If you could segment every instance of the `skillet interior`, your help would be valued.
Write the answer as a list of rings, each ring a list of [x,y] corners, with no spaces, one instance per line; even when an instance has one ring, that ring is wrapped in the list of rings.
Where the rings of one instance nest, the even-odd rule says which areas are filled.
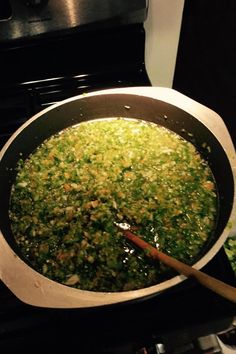
[[[220,236],[227,223],[232,208],[234,192],[234,188],[233,177],[230,164],[226,154],[218,141],[210,131],[204,125],[191,115],[177,107],[155,99],[141,96],[125,94],[117,94],[105,95],[90,96],[66,102],[42,113],[19,133],[11,143],[5,152],[0,163],[0,216],[0,228],[6,240],[12,249],[21,257],[20,253],[11,231],[8,213],[11,188],[16,176],[16,172],[15,168],[19,158],[25,159],[40,144],[46,139],[65,128],[83,121],[100,118],[117,117],[135,118],[154,122],[163,126],[175,132],[194,144],[203,157],[208,161],[214,175],[218,189],[219,197],[219,209],[218,222],[213,235],[209,242],[199,256],[203,256],[212,246]]]

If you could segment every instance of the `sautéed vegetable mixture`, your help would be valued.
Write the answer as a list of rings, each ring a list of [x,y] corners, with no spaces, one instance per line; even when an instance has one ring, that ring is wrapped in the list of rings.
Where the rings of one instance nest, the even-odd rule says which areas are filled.
[[[166,267],[149,259],[143,251],[137,249],[128,242],[113,222],[127,222],[135,227],[136,232],[148,242],[184,262],[193,263],[214,229],[217,210],[217,194],[211,170],[192,144],[186,141],[176,134],[160,126],[137,120],[112,118],[85,122],[73,127],[68,128],[47,140],[25,161],[19,161],[18,172],[11,196],[10,217],[14,236],[24,256],[36,270],[51,279],[69,286],[94,291],[124,291],[142,288],[153,285],[168,277]]]

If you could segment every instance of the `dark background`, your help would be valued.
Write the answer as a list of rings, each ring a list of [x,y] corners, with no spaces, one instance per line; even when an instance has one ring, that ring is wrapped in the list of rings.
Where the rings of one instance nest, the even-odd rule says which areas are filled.
[[[185,0],[182,25],[179,44],[173,88],[181,92],[212,109],[222,117],[229,130],[236,147],[236,91],[235,87],[236,81],[236,0]]]

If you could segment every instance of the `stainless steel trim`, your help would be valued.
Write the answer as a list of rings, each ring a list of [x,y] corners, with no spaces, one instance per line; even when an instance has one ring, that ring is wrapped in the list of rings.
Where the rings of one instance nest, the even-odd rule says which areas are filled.
[[[50,33],[57,31],[73,29],[84,25],[95,24],[110,21],[110,25],[118,20],[121,24],[126,23],[143,22],[146,15],[146,0],[135,0],[131,1],[123,0],[100,0],[96,2],[93,0],[56,0],[42,1],[10,0],[12,11],[12,18],[0,22],[0,41],[6,41],[37,36]]]

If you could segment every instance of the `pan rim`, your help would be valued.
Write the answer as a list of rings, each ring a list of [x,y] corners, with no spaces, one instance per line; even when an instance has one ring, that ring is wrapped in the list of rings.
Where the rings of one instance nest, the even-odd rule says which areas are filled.
[[[0,248],[4,248],[8,266],[10,261],[15,260],[15,270],[19,265],[28,275],[29,273],[33,283],[38,282],[43,284],[45,294],[53,288],[63,289],[63,294],[68,301],[66,302],[61,298],[56,301],[56,307],[88,307],[99,306],[121,302],[123,302],[156,294],[182,282],[186,278],[182,275],[178,275],[159,284],[147,288],[123,292],[112,293],[94,292],[70,288],[66,286],[53,281],[30,268],[25,262],[17,257],[4,238],[2,232],[0,232]],[[152,98],[153,92],[142,88],[118,89],[97,91],[89,94],[76,96],[67,99],[53,105],[36,114],[21,126],[12,136],[4,146],[0,153],[0,161],[11,144],[14,139],[29,125],[34,121],[49,111],[54,109],[68,102],[90,96],[106,94],[129,94],[143,96]],[[23,301],[34,305],[46,307],[52,307],[44,295],[40,300],[39,294],[42,290],[42,285],[38,287],[34,285],[35,290],[35,297],[32,302],[24,292],[18,292],[12,285],[14,282],[11,276],[9,276],[9,269],[8,271],[1,260],[0,263],[0,277],[9,287]],[[212,247],[198,262],[193,265],[193,268],[200,269],[216,254],[219,249],[219,245],[222,245],[222,239],[226,240],[230,230],[226,227],[220,237]],[[228,158],[232,170],[235,186],[235,153],[232,148],[227,148],[220,143]],[[83,304],[78,306],[77,294],[82,292],[86,293],[87,299]],[[234,200],[229,220],[234,220],[236,215],[235,206],[235,191],[234,194]],[[230,146],[230,139],[227,135],[227,129],[224,135]],[[111,299],[107,302],[108,294]],[[187,114],[193,115],[186,110]],[[187,97],[180,94],[182,98]],[[201,105],[208,111],[209,109]],[[163,92],[167,92],[165,88]],[[174,105],[181,109],[178,105]],[[213,135],[217,137],[213,131]],[[6,251],[7,245],[9,249]],[[157,96],[156,99],[160,100]],[[150,92],[148,96],[148,91]],[[104,299],[99,299],[99,297]],[[94,298],[96,303],[94,303]]]

